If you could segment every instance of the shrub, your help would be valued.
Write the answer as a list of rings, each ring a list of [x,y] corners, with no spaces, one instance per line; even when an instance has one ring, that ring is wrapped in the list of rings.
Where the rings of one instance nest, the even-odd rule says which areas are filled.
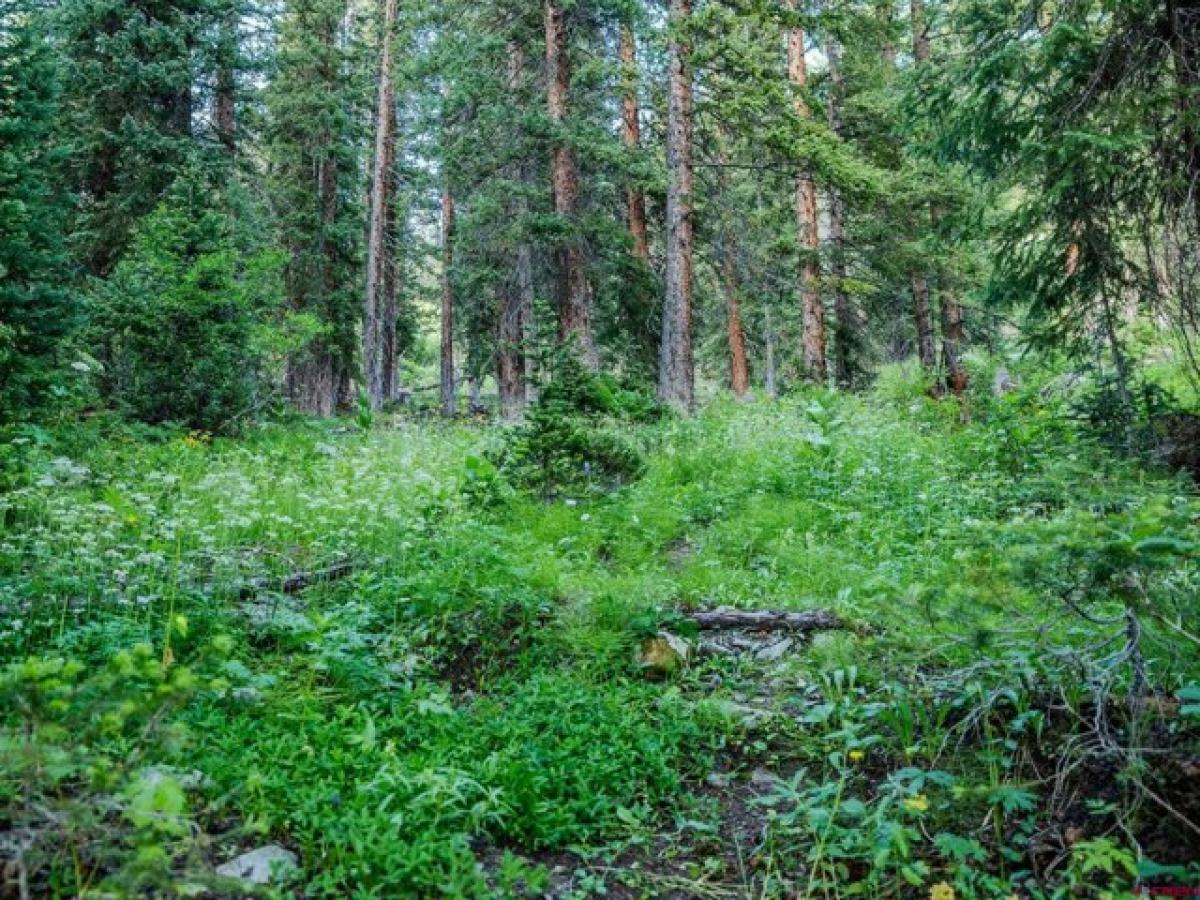
[[[107,281],[98,284],[94,294],[92,336],[102,350],[106,367],[102,386],[124,411],[148,423],[174,422],[210,431],[230,431],[237,418],[251,410],[262,387],[272,313],[280,309],[282,294],[282,256],[262,241],[253,225],[254,212],[233,186],[215,190],[199,175],[183,175],[163,203],[138,226],[131,249]]]
[[[525,424],[511,432],[494,459],[500,469],[522,486],[533,488],[548,496],[573,488],[609,487],[633,480],[642,472],[645,463],[643,453],[619,428],[626,423],[652,421],[664,415],[662,407],[644,392],[620,386],[614,379],[588,371],[573,355],[564,354],[556,360],[552,378],[528,412]]]
[[[114,654],[107,664],[91,671],[82,663],[64,658],[34,657],[10,664],[0,672],[0,703],[6,712],[0,728],[0,831],[14,845],[8,848],[16,879],[26,895],[82,895],[98,888],[124,895],[155,890],[171,883],[197,849],[182,780],[149,765],[154,756],[181,744],[184,732],[169,723],[169,714],[187,701],[200,683],[191,669],[171,663],[169,649],[160,654],[144,643]],[[187,623],[177,617],[174,630],[182,639]]]

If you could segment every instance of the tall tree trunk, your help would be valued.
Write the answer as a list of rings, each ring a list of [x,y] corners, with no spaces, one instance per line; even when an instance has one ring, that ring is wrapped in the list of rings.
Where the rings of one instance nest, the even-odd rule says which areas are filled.
[[[520,232],[515,246],[512,274],[500,287],[497,320],[496,375],[500,416],[505,423],[519,421],[522,417],[526,401],[524,340],[526,304],[531,308],[533,287],[532,254],[525,232],[526,203],[518,190],[510,206],[510,217]],[[525,67],[525,55],[522,47],[514,41],[508,47],[509,63],[508,86],[511,97],[518,98]],[[512,165],[512,181],[523,182],[523,163],[519,161]]]
[[[625,20],[620,27],[620,56],[624,86],[622,106],[623,141],[632,156],[640,151],[640,130],[639,75],[635,34],[631,22]],[[649,250],[645,192],[638,184],[629,186],[627,194],[628,226],[633,244],[633,254],[645,263],[649,260]]]
[[[719,250],[721,283],[726,303],[726,317],[729,358],[730,388],[738,398],[744,398],[749,390],[749,370],[740,301],[740,289],[737,272],[738,242],[735,226],[728,215],[722,214]],[[719,199],[726,208],[732,207],[728,173],[729,157],[727,149],[729,134],[722,129],[718,146],[720,168],[718,177]]]
[[[927,273],[920,271],[913,271],[910,276],[912,288],[914,320],[917,338],[918,357],[922,368],[929,372],[936,370],[937,366],[936,338],[931,310],[929,281]],[[923,0],[911,0],[910,26],[912,30],[913,53],[918,65],[923,65],[928,58],[929,45]]]
[[[342,397],[343,379],[349,375],[339,363],[335,351],[335,345],[324,337],[305,350],[289,358],[285,380],[285,391],[290,402],[302,412],[323,417],[332,415],[336,410]],[[318,249],[322,268],[320,279],[320,290],[333,291],[334,248],[326,235],[336,221],[338,185],[338,175],[336,163],[331,157],[332,138],[326,131],[317,136],[317,152],[321,155],[317,167],[314,187],[320,202],[322,232]],[[293,257],[303,252],[299,247],[292,250]]]
[[[946,377],[946,386],[956,394],[963,394],[969,386],[969,379],[962,362],[962,350],[965,344],[962,307],[953,285],[943,278],[939,287],[940,308],[943,338],[942,359]],[[911,16],[914,33],[914,57],[918,66],[927,66],[930,56],[930,40],[924,0],[911,0]],[[930,205],[931,226],[937,230],[941,216],[936,205]]]
[[[877,8],[880,27],[883,32],[884,38],[881,54],[885,68],[890,70],[896,67],[896,48],[892,34],[895,16],[894,5],[896,0],[879,0]]]
[[[810,173],[802,169],[797,175],[795,187],[795,217],[801,255],[801,292],[803,323],[803,358],[806,377],[814,383],[824,383],[826,376],[825,326],[820,284],[818,208],[815,183]],[[804,96],[807,80],[807,68],[805,56],[805,34],[803,28],[793,27],[788,32],[788,75],[793,87],[795,112],[802,118],[811,118],[811,112]],[[799,0],[788,0],[791,11],[799,10]]]
[[[739,294],[739,286],[736,269],[736,237],[731,229],[726,229],[721,252],[721,265],[722,283],[726,301],[727,321],[727,331],[730,360],[730,387],[737,398],[744,398],[749,390],[749,371],[744,332],[742,321]]]
[[[776,359],[775,355],[777,338],[774,330],[773,319],[768,308],[765,313],[764,331],[765,343],[764,378],[764,387],[769,397],[775,400],[778,396]]]
[[[668,179],[666,206],[666,270],[658,387],[659,398],[680,410],[691,413],[695,406],[692,332],[693,230],[693,168],[692,164],[693,114],[692,74],[690,61],[691,43],[687,31],[690,24],[691,0],[670,0],[670,21],[671,35],[668,52],[669,79],[666,148]]]
[[[444,187],[442,198],[442,224],[441,231],[442,253],[442,282],[440,320],[440,388],[441,411],[443,416],[452,417],[456,414],[456,386],[454,362],[454,310],[453,269],[454,260],[453,249],[455,226],[455,200],[449,187]]]
[[[232,156],[236,150],[236,84],[235,73],[238,55],[238,23],[236,7],[232,4],[222,17],[219,36],[218,65],[213,102],[213,124],[218,139],[228,154]]]
[[[552,185],[555,212],[572,232],[578,227],[579,176],[573,151],[563,132],[568,112],[571,81],[569,38],[561,0],[545,0],[545,36],[547,71],[547,104],[549,117],[557,131],[552,158]],[[598,368],[598,358],[592,330],[592,296],[587,274],[584,250],[578,235],[572,233],[558,250],[558,298],[560,339],[565,342],[574,341],[585,364],[592,369]]]
[[[857,344],[855,315],[844,286],[847,276],[845,252],[845,204],[840,192],[835,188],[829,188],[829,242],[831,246],[831,272],[833,279],[835,326],[834,342],[835,377],[839,386],[848,389],[853,385],[855,364],[854,349]],[[837,135],[843,130],[842,105],[844,89],[840,63],[840,46],[832,35],[826,43],[830,90],[828,102],[828,119],[831,130]]]
[[[363,311],[363,360],[365,387],[371,408],[378,409],[393,394],[394,386],[385,382],[385,350],[385,289],[389,250],[387,238],[387,224],[395,141],[394,112],[394,96],[392,82],[392,41],[396,12],[396,0],[382,0],[383,10],[374,135],[374,153],[369,204],[366,286]]]
[[[923,368],[933,372],[937,364],[936,340],[933,327],[928,280],[924,274],[914,273],[911,277],[911,283],[914,319],[916,324],[918,357]]]

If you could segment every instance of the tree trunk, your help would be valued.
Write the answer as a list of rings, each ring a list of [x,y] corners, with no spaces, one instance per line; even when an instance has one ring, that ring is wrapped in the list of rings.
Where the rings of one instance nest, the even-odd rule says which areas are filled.
[[[396,14],[396,0],[383,0],[382,30],[374,134],[374,153],[369,204],[366,287],[363,312],[363,362],[365,386],[371,409],[378,409],[390,395],[393,387],[385,384],[385,342],[384,338],[386,269],[388,256],[387,225],[392,166],[394,155],[394,100],[392,82],[392,35]]]
[[[516,422],[522,418],[526,401],[525,384],[525,316],[532,307],[533,281],[532,252],[524,232],[527,210],[525,201],[518,191],[510,205],[509,215],[520,231],[514,253],[512,274],[500,287],[497,317],[496,375],[500,416],[503,422]],[[525,67],[525,55],[522,47],[513,41],[508,47],[509,59],[508,88],[513,98],[518,98]],[[513,165],[511,173],[514,182],[523,182],[523,164],[519,161]]]
[[[234,155],[236,148],[236,85],[235,74],[238,52],[238,22],[235,8],[231,7],[224,15],[220,24],[219,45],[219,57],[213,103],[213,124],[218,139],[229,155]]]
[[[670,0],[671,37],[668,52],[669,79],[666,148],[668,179],[666,206],[666,278],[661,338],[658,393],[661,400],[684,412],[691,412],[695,407],[692,333],[693,195],[692,141],[693,137],[693,107],[690,39],[686,32],[690,24],[691,0]]]
[[[929,294],[929,284],[925,275],[914,273],[911,278],[914,320],[916,325],[918,357],[923,368],[932,372],[937,366],[936,342],[934,333]]]
[[[845,288],[847,273],[845,254],[845,205],[840,192],[832,187],[829,191],[829,241],[831,248],[831,272],[833,279],[835,326],[834,342],[835,376],[838,386],[847,389],[853,386],[855,363],[853,357],[856,344],[856,323],[853,310]],[[826,44],[830,89],[828,104],[828,119],[831,130],[837,135],[842,131],[842,104],[844,89],[840,64],[840,45],[831,36]]]
[[[313,347],[300,356],[289,358],[285,380],[285,393],[290,403],[297,409],[307,414],[324,417],[332,416],[335,411],[338,389],[333,355],[325,347]]]
[[[444,187],[442,199],[442,222],[441,235],[443,264],[440,318],[440,388],[441,410],[443,416],[452,417],[456,414],[456,389],[454,359],[454,295],[452,274],[453,266],[453,248],[455,225],[455,204],[453,195],[449,188]]]
[[[810,382],[823,383],[826,378],[825,330],[824,311],[820,287],[819,238],[818,211],[815,183],[810,174],[802,169],[797,175],[795,189],[795,216],[801,256],[801,291],[803,322],[803,358],[806,376]],[[811,112],[804,97],[807,80],[807,69],[805,55],[805,35],[803,29],[796,27],[788,31],[788,75],[793,87],[795,112],[802,118],[811,118]],[[798,10],[798,0],[789,0],[790,10]]]
[[[741,316],[738,281],[736,271],[736,240],[731,229],[727,229],[722,249],[722,283],[725,295],[727,314],[727,330],[730,359],[730,387],[737,398],[744,398],[749,390],[749,372],[744,333]]]
[[[624,86],[622,109],[623,139],[626,148],[633,157],[640,151],[640,110],[638,89],[639,77],[635,34],[631,22],[625,21],[620,28],[620,56]],[[633,244],[633,254],[645,263],[649,261],[649,251],[645,193],[639,185],[634,184],[629,187],[627,193],[628,225]]]
[[[928,275],[923,272],[913,272],[911,276],[913,297],[913,308],[918,346],[918,357],[923,368],[928,372],[936,371],[937,365],[936,338],[930,304]],[[910,26],[912,30],[913,53],[917,66],[924,66],[928,60],[930,48],[925,13],[924,0],[910,0]]]
[[[965,393],[969,380],[961,359],[965,338],[962,309],[957,295],[952,286],[943,279],[939,293],[943,340],[943,363],[945,370],[947,387],[956,394]],[[926,66],[930,57],[930,42],[924,0],[911,0],[911,16],[914,35],[914,57],[918,66]],[[936,229],[942,216],[936,206],[930,206],[931,225]]]
[[[771,399],[778,399],[777,374],[775,355],[776,339],[772,319],[769,308],[765,315],[765,349],[764,372],[764,388]]]
[[[571,80],[568,32],[561,0],[545,0],[545,34],[547,73],[547,104],[550,120],[557,132],[552,157],[552,187],[555,213],[572,233],[558,249],[558,296],[560,341],[573,341],[585,364],[592,369],[598,368],[598,358],[593,336],[591,318],[592,297],[587,275],[584,250],[576,231],[578,227],[579,176],[573,151],[563,132],[567,117]]]
[[[969,377],[962,363],[962,349],[965,345],[965,330],[963,324],[962,309],[957,297],[948,286],[943,285],[941,294],[942,302],[943,349],[947,383],[950,390],[959,395],[965,393],[969,386]]]
[[[737,398],[744,398],[749,390],[749,371],[744,331],[742,321],[737,270],[738,243],[736,230],[728,215],[722,215],[720,247],[721,282],[726,304],[730,375],[730,387]],[[718,147],[720,168],[718,170],[719,198],[727,209],[732,207],[732,200],[729,195],[728,157],[727,146],[729,134],[722,130]]]
[[[896,68],[896,47],[892,35],[895,14],[894,7],[895,0],[881,0],[878,4],[878,15],[881,28],[884,34],[884,41],[881,53],[883,64],[889,70]]]

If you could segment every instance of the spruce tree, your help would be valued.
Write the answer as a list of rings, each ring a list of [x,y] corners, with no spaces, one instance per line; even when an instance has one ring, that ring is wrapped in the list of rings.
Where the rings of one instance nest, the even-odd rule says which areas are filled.
[[[58,68],[44,31],[44,21],[23,3],[0,14],[0,421],[26,417],[43,398],[55,375],[56,353],[78,319],[74,295],[64,287],[66,272],[62,234],[67,204],[59,186],[55,127],[58,110]]]

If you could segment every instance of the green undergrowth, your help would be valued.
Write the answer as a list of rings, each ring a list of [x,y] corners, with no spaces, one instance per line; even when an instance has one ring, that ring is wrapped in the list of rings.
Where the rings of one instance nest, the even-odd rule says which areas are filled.
[[[1193,714],[1143,715],[1186,699],[1200,667],[1187,618],[1196,614],[1195,497],[1191,482],[1119,460],[1078,431],[1043,377],[999,399],[984,386],[965,402],[931,400],[899,370],[865,398],[812,392],[775,402],[715,402],[693,420],[606,414],[604,445],[639,449],[619,478],[584,478],[566,456],[550,490],[503,463],[514,432],[378,420],[370,431],[345,425],[271,426],[233,442],[200,435],[43,437],[20,448],[24,462],[0,502],[0,649],[6,660],[0,830],[22,836],[22,875],[47,894],[223,891],[210,869],[242,849],[274,841],[297,852],[302,869],[284,889],[314,896],[520,895],[547,887],[546,854],[573,850],[581,861],[613,857],[563,889],[584,897],[626,854],[666,836],[697,856],[670,878],[726,886],[729,896],[924,895],[943,881],[964,896],[1069,895],[1081,885],[1132,885],[1138,865],[1173,863],[1139,822],[1163,811],[1138,792],[1171,774],[1125,754],[1086,755],[1083,745],[1107,737],[1154,739],[1173,753],[1195,739]],[[770,670],[739,659],[702,660],[665,682],[647,677],[634,658],[640,641],[693,607],[832,609],[854,628],[821,636]],[[750,805],[761,826],[737,863],[721,864],[720,812],[698,787],[717,768],[739,778],[765,765],[783,781]],[[1094,776],[1069,787],[1096,807],[1060,805],[1041,778],[1066,758]],[[293,595],[271,590],[275,578],[348,561],[350,574]],[[769,723],[750,728],[726,707],[756,691],[770,701]],[[633,870],[613,876],[637,896],[666,890]],[[1139,629],[1136,658],[1120,656],[1131,616]],[[1039,843],[1055,839],[1064,854],[1049,871]],[[1083,727],[1111,702],[1103,734]]]

